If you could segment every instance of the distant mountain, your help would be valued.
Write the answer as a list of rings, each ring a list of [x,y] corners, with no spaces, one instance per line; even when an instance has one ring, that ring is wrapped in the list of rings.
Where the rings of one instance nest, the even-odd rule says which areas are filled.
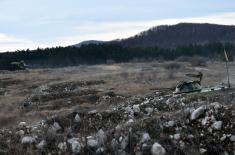
[[[154,27],[140,33],[132,37],[125,39],[109,41],[108,42],[104,41],[91,40],[82,42],[73,46],[80,48],[82,45],[95,44],[116,44],[120,45],[124,47],[155,47],[157,46],[163,48],[173,48],[179,46],[186,46],[192,44],[204,44],[214,42],[221,42],[221,43],[225,42],[235,44],[235,26],[221,25],[204,23],[200,24],[192,23],[181,23],[174,25],[163,25]]]
[[[125,39],[123,39],[118,41],[114,41],[110,42],[113,43],[121,45],[125,47],[152,47],[156,46],[164,48],[170,48],[175,47],[180,45],[199,44],[203,44],[211,42],[224,42],[235,43],[235,26],[220,25],[212,24],[205,24],[185,23],[181,23],[179,24],[170,26],[166,25],[154,27],[146,31],[140,33],[132,37]]]
[[[105,41],[91,40],[87,40],[89,41],[84,41],[80,43],[73,45],[74,46],[79,48],[80,47],[83,45],[96,44],[101,44],[105,43]]]

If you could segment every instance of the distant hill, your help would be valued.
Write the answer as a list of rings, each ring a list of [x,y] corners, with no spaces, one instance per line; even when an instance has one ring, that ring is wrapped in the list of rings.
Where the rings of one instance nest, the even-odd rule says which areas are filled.
[[[185,23],[181,23],[179,24],[170,26],[166,25],[154,27],[146,31],[140,33],[132,37],[125,39],[124,39],[117,41],[113,41],[110,43],[115,43],[121,45],[125,47],[156,47],[156,46],[164,48],[170,48],[179,46],[183,45],[196,44],[202,44],[214,42],[224,42],[235,43],[235,26],[220,25],[212,24],[205,24]]]
[[[84,41],[80,43],[73,45],[75,47],[79,48],[83,45],[96,44],[101,44],[105,43],[105,41],[91,40],[87,40],[89,41]]]

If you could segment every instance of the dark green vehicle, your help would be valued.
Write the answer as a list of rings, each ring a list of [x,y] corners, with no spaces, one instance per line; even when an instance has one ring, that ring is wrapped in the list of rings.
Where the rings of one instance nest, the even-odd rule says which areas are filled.
[[[12,71],[21,70],[25,70],[27,66],[26,65],[24,61],[19,61],[21,62],[11,62],[8,70]]]

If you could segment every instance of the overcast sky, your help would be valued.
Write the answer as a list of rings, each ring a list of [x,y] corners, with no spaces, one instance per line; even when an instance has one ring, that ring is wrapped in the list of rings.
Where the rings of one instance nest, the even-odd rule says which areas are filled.
[[[85,40],[110,40],[128,37],[154,26],[165,24],[174,24],[182,22],[213,23],[231,25],[235,25],[235,0],[156,0],[0,0],[0,52],[17,50],[30,48],[31,49],[39,47],[65,46],[75,44]]]

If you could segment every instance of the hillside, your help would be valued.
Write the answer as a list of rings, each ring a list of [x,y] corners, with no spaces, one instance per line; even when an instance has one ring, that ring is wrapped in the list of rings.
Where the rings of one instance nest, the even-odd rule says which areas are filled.
[[[203,44],[213,42],[226,42],[235,43],[235,26],[231,26],[211,24],[206,24],[186,23],[181,23],[179,24],[170,26],[166,25],[165,25],[154,27],[148,30],[129,38],[118,41],[113,41],[110,43],[116,43],[126,47],[154,47],[156,46],[164,48],[169,48],[176,47],[181,45],[198,44]]]

